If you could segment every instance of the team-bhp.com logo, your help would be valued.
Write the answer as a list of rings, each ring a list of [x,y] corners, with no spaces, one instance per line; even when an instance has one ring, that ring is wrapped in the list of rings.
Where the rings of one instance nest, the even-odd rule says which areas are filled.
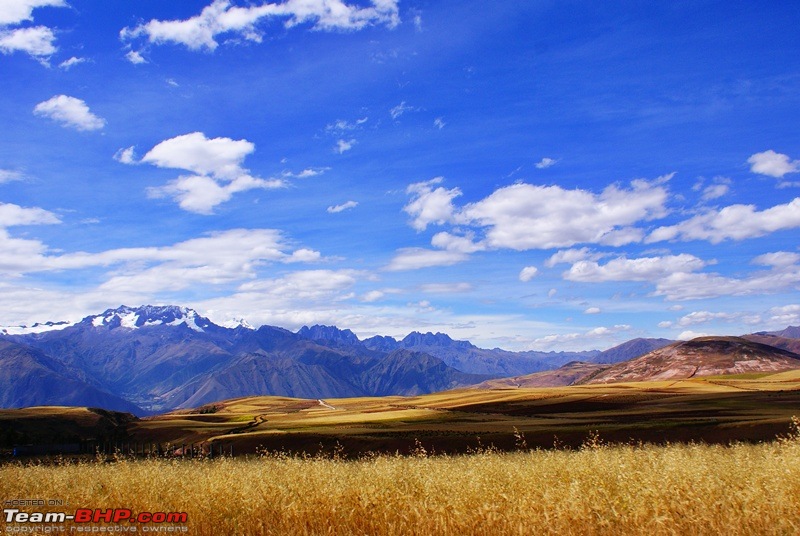
[[[65,512],[25,512],[15,508],[5,508],[3,512],[6,523],[27,524],[54,524],[70,522],[76,524],[113,524],[118,527],[122,524],[127,524],[125,532],[136,532],[136,524],[153,524],[157,526],[148,529],[147,525],[141,527],[142,532],[160,532],[158,525],[165,524],[185,524],[188,520],[188,514],[184,512],[141,512],[135,513],[130,509],[98,509],[78,508],[72,515]],[[89,527],[78,525],[77,527],[73,526],[70,531],[84,532],[82,528],[89,529]],[[7,524],[6,532],[16,532],[18,531],[10,531]],[[25,530],[19,532],[31,532]]]

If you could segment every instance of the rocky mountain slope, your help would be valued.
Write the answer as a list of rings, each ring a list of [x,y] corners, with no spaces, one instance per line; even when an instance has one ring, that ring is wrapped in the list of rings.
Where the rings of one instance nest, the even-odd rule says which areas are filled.
[[[638,358],[611,366],[590,379],[587,383],[602,383],[683,379],[698,376],[704,376],[758,372],[777,372],[800,368],[800,355],[791,352],[738,337],[701,337],[688,341],[678,342],[648,353]]]

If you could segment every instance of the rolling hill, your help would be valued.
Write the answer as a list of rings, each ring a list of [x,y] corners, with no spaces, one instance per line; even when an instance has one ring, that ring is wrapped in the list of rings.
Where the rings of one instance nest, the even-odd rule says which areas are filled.
[[[800,368],[800,355],[784,350],[738,337],[700,337],[690,341],[678,342],[648,353],[638,358],[611,366],[588,380],[588,383],[606,383],[686,379],[699,376],[764,372],[777,372]]]

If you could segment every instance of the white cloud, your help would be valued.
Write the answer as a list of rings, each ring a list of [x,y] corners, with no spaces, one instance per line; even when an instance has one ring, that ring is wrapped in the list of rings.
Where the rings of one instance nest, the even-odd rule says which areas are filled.
[[[442,117],[436,117],[434,121],[434,126],[441,130],[442,129],[446,126],[446,123],[444,122]]]
[[[606,346],[612,346],[616,335],[630,330],[632,326],[621,324],[610,327],[598,327],[582,332],[578,332],[550,335],[535,339],[528,349],[535,350],[550,350],[555,349],[562,350],[566,350],[574,348],[583,349],[588,346],[594,346],[600,341],[604,341]]]
[[[557,289],[553,288],[551,288],[548,292],[547,296],[549,297],[547,298],[552,298],[558,293]]]
[[[280,3],[266,3],[244,7],[233,6],[229,0],[215,0],[198,15],[185,20],[160,21],[153,20],[133,28],[124,28],[119,35],[124,41],[142,37],[155,44],[172,43],[182,44],[192,50],[214,50],[219,44],[217,37],[227,34],[255,42],[262,41],[262,33],[258,25],[271,19],[280,19],[288,29],[301,24],[311,24],[312,29],[325,31],[336,30],[358,30],[370,25],[383,24],[391,28],[400,23],[397,0],[373,0],[368,8],[347,4],[341,0],[290,0]]]
[[[355,139],[346,140],[342,139],[338,139],[335,149],[340,155],[347,151],[352,150],[353,146],[357,144],[357,140]]]
[[[173,168],[182,169],[205,175],[212,175],[219,178],[233,178],[243,174],[242,164],[245,158],[255,150],[255,145],[247,140],[235,140],[223,137],[210,139],[200,132],[196,132],[179,136],[161,142],[154,147],[142,158],[142,162],[149,163],[162,168]]]
[[[46,101],[39,103],[34,109],[34,114],[52,119],[66,127],[71,127],[81,131],[86,131],[102,129],[105,125],[106,121],[92,113],[84,101],[76,98],[64,95],[57,95]]]
[[[128,61],[134,65],[138,65],[148,63],[147,61],[138,51],[130,50],[125,56]]]
[[[558,264],[566,263],[571,264],[583,260],[600,260],[605,254],[592,252],[589,248],[584,247],[579,249],[570,249],[558,251],[545,261],[545,266],[552,267]]]
[[[729,190],[729,186],[726,184],[715,184],[706,187],[703,191],[702,198],[704,200],[711,200],[716,199],[722,197],[727,194]]]
[[[678,340],[685,341],[691,340],[700,337],[707,337],[711,334],[700,332],[696,332],[691,330],[687,330],[680,333],[677,337]]]
[[[65,7],[68,5],[62,0],[4,0],[0,5],[0,25],[12,25],[27,21],[33,20],[32,11],[37,8],[50,6],[53,7]]]
[[[383,291],[374,290],[366,293],[362,296],[361,301],[366,303],[370,303],[375,302],[381,299],[386,295]]]
[[[284,187],[286,183],[281,179],[263,179],[251,176],[242,166],[244,159],[255,150],[255,145],[246,140],[235,140],[228,138],[208,138],[200,131],[162,141],[145,154],[140,162],[153,164],[158,167],[181,169],[196,173],[196,175],[181,176],[160,187],[148,188],[148,195],[155,198],[168,197],[175,199],[184,210],[201,214],[212,214],[215,207],[231,198],[233,194],[254,189],[272,189]],[[125,156],[127,149],[118,155],[120,160]]]
[[[588,314],[588,315],[601,313],[601,309],[598,307],[590,307],[585,310],[584,309],[584,314]]]
[[[467,232],[465,236],[460,236],[445,232],[441,232],[436,234],[432,237],[431,244],[435,247],[449,251],[464,253],[467,254],[485,250],[484,244],[474,242],[474,233]]]
[[[0,51],[4,54],[11,54],[18,51],[26,53],[43,61],[57,51],[57,49],[54,44],[55,40],[55,35],[51,29],[43,26],[23,28],[11,30],[0,30]]]
[[[782,178],[785,174],[795,173],[800,171],[800,160],[796,160],[792,161],[788,155],[778,153],[772,150],[768,150],[763,152],[754,154],[748,159],[752,172],[777,178]]]
[[[791,267],[789,266],[800,264],[800,254],[792,252],[785,252],[781,251],[779,252],[775,252],[763,254],[753,259],[751,264],[776,267]]]
[[[0,184],[15,181],[22,180],[24,177],[21,172],[12,170],[0,169]]]
[[[352,122],[340,119],[330,124],[325,127],[326,132],[334,134],[350,131],[358,129],[369,120],[368,115]]]
[[[629,227],[638,222],[663,217],[666,213],[667,190],[660,185],[666,178],[651,182],[633,180],[630,190],[611,185],[598,195],[581,189],[565,190],[558,186],[539,186],[523,183],[501,188],[483,200],[465,206],[458,216],[457,221],[487,228],[486,241],[489,247],[521,250],[566,247],[581,243],[607,243],[617,246],[637,241],[642,233]]]
[[[62,222],[54,213],[37,207],[31,208],[22,207],[15,204],[0,202],[0,229],[11,226],[28,225],[57,224]]]
[[[351,200],[344,203],[338,205],[330,206],[326,209],[328,213],[339,213],[357,207],[359,203]]]
[[[523,282],[527,282],[531,280],[536,276],[538,272],[538,268],[531,266],[527,266],[522,269],[519,274],[519,280]]]
[[[714,244],[727,240],[741,240],[763,236],[773,232],[800,227],[800,198],[796,198],[790,202],[759,211],[752,205],[731,205],[718,210],[708,210],[676,225],[659,227],[646,238],[645,242],[650,243],[668,240],[706,240]]]
[[[396,120],[407,112],[418,110],[414,106],[407,105],[405,101],[403,101],[395,107],[391,108],[389,112],[392,118]]]
[[[180,207],[187,211],[205,215],[212,215],[216,206],[231,199],[233,194],[253,189],[274,189],[284,187],[286,182],[276,179],[265,180],[247,175],[242,175],[226,183],[207,176],[192,175],[194,176],[181,176],[160,187],[152,187],[147,189],[148,196],[152,198],[170,197],[177,201]]]
[[[136,164],[135,157],[134,146],[131,147],[119,149],[113,156],[114,160],[124,164]]]
[[[770,321],[781,326],[800,325],[800,305],[796,304],[792,304],[783,306],[771,308],[769,312],[771,316]]]
[[[80,58],[73,56],[59,64],[59,68],[64,70],[68,70],[76,65],[87,62],[86,58]]]
[[[464,253],[455,251],[451,251],[431,250],[423,248],[402,248],[398,250],[396,255],[385,269],[389,271],[402,271],[439,266],[449,266],[463,261],[467,259],[468,255]]]
[[[633,281],[646,281],[653,282],[678,273],[688,273],[697,271],[706,266],[706,262],[692,255],[686,254],[656,257],[644,257],[635,259],[621,258],[614,259],[601,266],[597,261],[582,260],[574,263],[570,269],[564,273],[564,278],[571,281],[588,282]]]
[[[443,181],[443,177],[437,177],[428,181],[415,183],[408,186],[407,191],[412,197],[411,201],[402,209],[413,217],[411,224],[417,231],[424,231],[430,223],[442,224],[451,220],[455,209],[452,203],[453,199],[461,195],[461,190],[457,188],[449,189],[442,187],[432,188]]]
[[[557,163],[558,161],[554,159],[546,157],[543,157],[539,162],[534,165],[538,169],[545,169],[551,167]]]
[[[667,300],[677,301],[708,298],[714,298],[722,296],[736,296],[770,294],[796,289],[800,283],[800,266],[796,265],[788,266],[774,266],[770,269],[758,271],[741,278],[734,278],[712,273],[674,273],[663,278],[656,283],[655,295],[664,296]]]
[[[464,282],[457,283],[434,283],[424,284],[420,286],[420,290],[425,293],[434,294],[453,294],[469,292],[473,289],[471,284]]]
[[[703,324],[715,321],[732,321],[741,318],[743,314],[737,313],[731,313],[703,311],[695,311],[684,316],[677,321],[677,325],[681,327],[686,327],[694,325]]]

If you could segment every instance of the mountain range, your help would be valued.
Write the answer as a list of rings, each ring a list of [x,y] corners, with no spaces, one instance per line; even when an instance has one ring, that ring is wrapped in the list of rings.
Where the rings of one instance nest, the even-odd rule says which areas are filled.
[[[635,339],[603,352],[518,352],[479,348],[467,341],[457,341],[442,333],[412,333],[400,340],[380,335],[361,341],[352,331],[331,326],[305,326],[296,333],[270,325],[255,329],[243,323],[221,327],[191,309],[174,306],[120,307],[72,323],[54,322],[0,330],[0,406],[8,408],[41,405],[74,405],[100,407],[139,415],[207,405],[220,400],[255,395],[273,395],[315,399],[391,395],[415,395],[474,385],[495,378],[511,378],[494,386],[564,385],[584,380],[588,373],[597,378],[634,359],[682,344],[664,339]],[[736,344],[769,345],[791,355],[800,340],[791,337],[793,327],[781,332],[754,334]]]

